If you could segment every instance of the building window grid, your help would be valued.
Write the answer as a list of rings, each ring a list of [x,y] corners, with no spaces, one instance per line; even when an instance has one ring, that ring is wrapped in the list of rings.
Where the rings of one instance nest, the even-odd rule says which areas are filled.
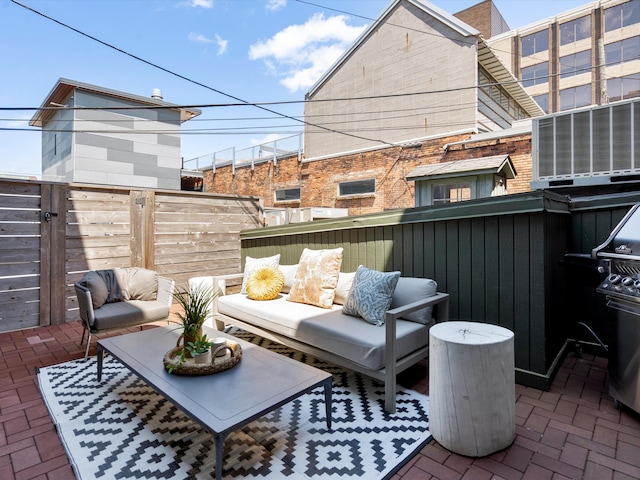
[[[521,74],[522,84],[525,88],[541,84],[548,83],[549,79],[549,62],[543,62],[537,64],[521,68]]]
[[[592,67],[591,56],[591,49],[560,57],[560,78],[567,78],[584,73],[590,72]]]
[[[607,92],[608,100],[612,102],[622,100],[633,98],[640,97],[640,74],[634,74],[621,77],[613,78],[607,80]]]
[[[547,51],[549,48],[549,39],[548,30],[546,29],[544,30],[527,35],[521,38],[521,51],[523,57],[530,56],[540,52]]]
[[[301,197],[301,187],[296,187],[294,188],[280,189],[275,191],[275,201],[277,202],[300,201]]]
[[[549,112],[549,93],[539,95],[535,96],[532,97],[544,112],[548,114]]]
[[[560,110],[562,111],[581,107],[589,105],[592,103],[591,98],[591,84],[587,84],[571,88],[560,90]]]
[[[432,184],[432,204],[437,205],[453,203],[472,199],[471,187],[471,183],[453,183],[449,184]]]
[[[592,37],[591,36],[591,17],[587,15],[560,25],[560,44],[564,45]]]
[[[640,23],[640,0],[631,0],[629,1],[604,10],[605,32],[611,31],[635,24]]]
[[[371,195],[376,193],[376,179],[366,179],[362,180],[341,182],[338,185],[338,196],[340,197],[364,195]]]
[[[640,59],[640,36],[635,36],[616,42],[605,45],[605,62],[607,66],[623,63],[628,61]]]

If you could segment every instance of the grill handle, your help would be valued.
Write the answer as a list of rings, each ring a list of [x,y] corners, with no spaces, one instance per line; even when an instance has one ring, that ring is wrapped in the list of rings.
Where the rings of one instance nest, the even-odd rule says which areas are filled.
[[[636,305],[619,299],[614,299],[610,297],[607,297],[607,306],[616,309],[636,316],[640,316],[640,305]]]

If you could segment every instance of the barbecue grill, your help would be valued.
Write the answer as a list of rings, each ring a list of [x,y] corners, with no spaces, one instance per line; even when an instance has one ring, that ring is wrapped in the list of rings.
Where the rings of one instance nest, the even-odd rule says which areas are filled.
[[[618,224],[605,242],[592,250],[592,258],[603,261],[606,276],[596,291],[606,296],[606,306],[612,309],[613,322],[609,344],[609,387],[610,393],[618,405],[622,403],[640,414],[640,204],[635,204]]]

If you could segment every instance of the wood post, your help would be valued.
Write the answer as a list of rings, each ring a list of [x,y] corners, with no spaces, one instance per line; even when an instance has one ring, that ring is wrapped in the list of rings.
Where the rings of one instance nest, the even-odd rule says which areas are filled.
[[[452,452],[472,457],[482,457],[510,446],[515,437],[515,374],[513,333],[509,330],[498,326],[473,322],[445,322],[434,325],[430,331],[429,364],[430,432],[441,445]]]

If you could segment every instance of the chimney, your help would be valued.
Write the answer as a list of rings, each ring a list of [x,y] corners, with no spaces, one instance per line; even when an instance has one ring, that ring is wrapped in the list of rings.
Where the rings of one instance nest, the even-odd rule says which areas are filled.
[[[159,100],[163,100],[161,89],[157,88],[154,88],[152,91],[151,98]]]

